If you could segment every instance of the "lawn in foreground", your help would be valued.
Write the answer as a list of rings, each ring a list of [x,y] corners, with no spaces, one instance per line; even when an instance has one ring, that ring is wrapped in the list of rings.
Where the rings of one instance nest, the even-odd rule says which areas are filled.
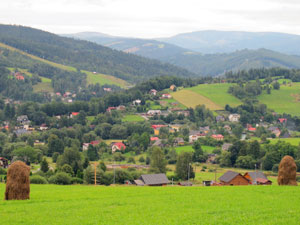
[[[71,224],[163,224],[266,224],[299,224],[300,218],[300,187],[264,186],[253,186],[201,187],[126,187],[74,186],[36,185],[31,185],[31,200],[21,201],[0,201],[1,224],[29,224],[41,225],[62,224],[66,225]],[[0,193],[4,193],[5,186],[0,184]]]

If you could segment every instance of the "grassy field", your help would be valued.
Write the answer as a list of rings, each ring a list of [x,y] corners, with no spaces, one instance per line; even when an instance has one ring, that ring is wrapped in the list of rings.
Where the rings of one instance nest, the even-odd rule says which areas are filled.
[[[192,147],[192,145],[189,145],[185,146],[180,146],[175,148],[177,153],[184,151],[188,152],[192,152],[195,150]],[[206,146],[202,145],[201,147],[204,152],[208,153],[212,153],[212,151],[216,148],[211,146]]]
[[[41,82],[43,83],[39,83],[33,86],[34,93],[35,92],[54,92],[54,90],[51,85],[51,82]]]
[[[138,115],[126,115],[122,118],[122,122],[138,122],[146,120],[142,117]]]
[[[180,187],[176,186],[162,187],[110,187],[77,185],[73,186],[31,185],[31,200],[21,201],[0,201],[1,224],[18,224],[41,225],[62,224],[67,225],[72,224],[140,224],[164,224],[190,224],[282,224],[299,224],[300,218],[300,189],[296,187],[268,186],[248,186],[208,187]],[[4,185],[0,183],[0,193],[4,193]]]
[[[300,114],[300,83],[292,83],[292,86],[286,85],[282,85],[280,86],[280,90],[272,90],[270,95],[264,92],[262,95],[258,96],[258,100],[262,103],[266,104],[268,108],[275,110],[275,112],[282,113],[288,113],[292,115],[296,115],[299,116]]]
[[[121,79],[109,75],[99,74],[93,74],[92,72],[86,71],[81,71],[87,74],[87,80],[88,84],[93,84],[98,83],[102,85],[107,84],[113,84],[124,88],[128,86],[129,84],[125,81]],[[8,49],[11,51],[15,51],[21,54],[29,57],[33,59],[47,64],[60,69],[70,71],[77,71],[77,69],[71,66],[68,66],[57,63],[47,60],[41,58],[27,53],[18,49],[12,47],[2,43],[0,43],[0,47]]]
[[[185,106],[174,99],[164,99],[160,101],[160,103],[163,107],[176,108],[186,109],[186,107]]]
[[[270,139],[270,143],[273,144],[277,143],[278,141],[282,141],[292,144],[290,145],[299,146],[300,142],[300,138],[285,138],[283,139]]]
[[[241,101],[233,96],[227,93],[228,88],[233,84],[203,84],[190,88],[181,90],[177,92],[172,93],[172,97],[184,105],[188,107],[193,107],[204,104],[208,108],[212,110],[219,110],[224,109],[225,105],[228,104],[232,106],[236,106],[242,103]]]

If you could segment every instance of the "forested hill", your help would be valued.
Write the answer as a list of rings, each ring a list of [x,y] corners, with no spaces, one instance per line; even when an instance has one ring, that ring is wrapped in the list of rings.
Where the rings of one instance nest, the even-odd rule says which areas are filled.
[[[36,29],[20,26],[0,25],[0,42],[16,48],[36,56],[55,62],[66,65],[70,65],[79,69],[94,71],[105,74],[109,74],[128,81],[135,82],[156,76],[171,75],[186,77],[190,77],[195,76],[195,74],[184,69],[166,63],[162,63],[156,60],[152,60],[145,58],[111,49],[91,42],[63,37]]]

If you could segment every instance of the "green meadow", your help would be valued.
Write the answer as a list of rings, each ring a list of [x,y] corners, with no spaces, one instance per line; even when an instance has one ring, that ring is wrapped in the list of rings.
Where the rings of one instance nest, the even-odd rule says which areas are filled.
[[[122,118],[122,122],[140,122],[145,120],[144,118],[138,115],[126,115]]]
[[[268,108],[272,109],[276,112],[279,113],[286,113],[299,116],[300,114],[300,83],[292,83],[290,87],[287,83],[287,85],[282,85],[280,86],[280,90],[272,90],[270,95],[265,92],[262,95],[258,96],[258,100],[262,103],[267,105]]]
[[[290,145],[299,146],[300,142],[300,138],[286,138],[280,139],[276,138],[278,139],[270,139],[270,143],[273,144],[277,143],[278,141],[282,141],[292,144]]]
[[[300,187],[266,186],[244,186],[210,187],[181,187],[177,186],[159,187],[153,187],[119,186],[111,187],[78,185],[68,186],[44,185],[31,185],[31,199],[23,201],[0,201],[1,224],[28,225],[46,225],[58,224],[71,225],[78,224],[82,225],[89,224],[122,224],[157,225],[176,224],[180,225],[189,224],[266,224],[270,225],[289,224],[299,224],[300,218]],[[0,193],[4,193],[5,186],[0,183]]]
[[[186,146],[180,146],[175,148],[176,152],[179,153],[183,151],[188,152],[192,152],[195,150],[192,147],[192,145],[188,145]],[[201,147],[204,152],[208,153],[212,153],[212,152],[216,147],[202,145]]]

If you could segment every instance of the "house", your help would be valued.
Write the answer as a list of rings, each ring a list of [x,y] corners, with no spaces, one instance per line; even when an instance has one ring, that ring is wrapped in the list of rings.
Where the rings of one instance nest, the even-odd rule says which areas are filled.
[[[208,126],[204,126],[206,127],[199,127],[199,131],[202,133],[208,134],[210,131],[210,127]]]
[[[9,167],[8,166],[8,160],[6,158],[2,157],[0,157],[0,167],[5,168]]]
[[[219,115],[216,117],[216,122],[224,122],[225,120],[225,118],[223,116]]]
[[[181,111],[177,111],[176,114],[179,115],[184,115],[186,117],[190,115],[190,112],[186,110],[179,110]]]
[[[120,105],[117,107],[115,108],[119,111],[123,111],[127,109],[126,108],[124,105]]]
[[[148,110],[147,115],[149,116],[160,115],[161,114],[161,110]]]
[[[48,128],[46,124],[42,124],[40,127],[40,130],[43,131],[43,130],[47,130]]]
[[[103,88],[103,90],[107,92],[111,92],[113,90],[110,88]]]
[[[149,93],[151,95],[156,96],[157,94],[157,90],[153,89],[151,89]]]
[[[35,146],[42,146],[46,144],[43,142],[38,141],[40,140],[35,140],[34,145]]]
[[[111,111],[116,109],[116,107],[108,107],[106,110],[106,112],[111,113]]]
[[[174,139],[174,143],[177,147],[178,145],[181,146],[185,144],[185,143],[183,138],[178,137]]]
[[[166,94],[162,94],[162,99],[171,99],[173,97],[168,93],[164,93]]]
[[[280,118],[279,117],[278,122],[284,124],[282,123],[287,123],[287,119],[285,118]]]
[[[134,181],[135,184],[141,186],[146,186],[144,185],[151,186],[164,186],[168,184],[169,182],[168,178],[167,178],[166,174],[160,173],[162,174],[151,174],[141,175],[139,179],[135,180]]]
[[[91,145],[95,147],[96,145],[100,144],[100,141],[98,140],[94,140],[96,141],[92,141],[89,143],[83,143],[82,150],[84,151],[88,150],[89,145]]]
[[[178,132],[179,132],[180,128],[184,125],[180,124],[171,124],[170,127],[172,129]]]
[[[74,117],[79,115],[79,112],[73,112],[70,114],[70,118],[74,118]]]
[[[155,141],[160,139],[157,137],[150,137],[150,141]]]
[[[113,143],[112,146],[112,153],[116,152],[117,151],[124,151],[126,148],[127,147],[123,144],[125,143],[119,142],[115,143]]]
[[[208,155],[208,160],[207,158],[206,163],[208,163],[215,164],[216,162],[217,155],[215,154],[208,154],[207,157]]]
[[[17,117],[17,122],[22,124],[23,125],[28,125],[30,122],[27,115],[22,115]]]
[[[259,171],[257,172],[248,172],[244,174],[244,177],[248,179],[250,183],[250,184],[265,185],[271,185],[272,183],[272,181],[268,180],[266,176],[263,172]]]
[[[159,139],[155,140],[155,141],[152,145],[152,146],[165,147],[166,146],[165,142],[167,141],[160,139]]]
[[[159,133],[160,128],[165,127],[167,127],[167,125],[163,125],[159,124],[160,125],[151,125],[151,126],[154,130],[154,135],[159,135],[160,131]]]
[[[229,143],[224,143],[222,146],[222,150],[224,151],[228,151],[229,149],[233,144]]]
[[[224,136],[220,134],[215,134],[211,136],[213,139],[220,141],[224,140]]]
[[[141,104],[141,100],[139,99],[133,101],[133,105],[135,105],[136,106]]]
[[[230,114],[228,118],[230,122],[239,122],[240,116],[239,114]]]
[[[256,128],[252,127],[252,125],[251,124],[247,124],[247,130],[251,132],[255,132],[256,130]]]
[[[231,127],[228,125],[224,125],[223,129],[224,128],[227,132],[230,132],[231,131]]]
[[[60,92],[56,92],[56,96],[59,96],[60,98],[61,94]]]
[[[196,141],[200,138],[204,137],[207,135],[204,133],[199,132],[201,131],[190,131],[189,136],[189,142],[192,143]]]
[[[176,85],[172,84],[169,89],[172,91],[175,91],[176,89]]]
[[[20,80],[24,81],[25,79],[23,75],[17,75],[14,77],[18,80]]]
[[[243,176],[239,173],[232,171],[228,171],[219,178],[221,185],[247,185],[249,184],[249,180],[245,177]]]
[[[276,137],[279,137],[281,133],[280,129],[277,127],[272,126],[268,128],[268,132],[269,131],[274,134],[275,134]]]

